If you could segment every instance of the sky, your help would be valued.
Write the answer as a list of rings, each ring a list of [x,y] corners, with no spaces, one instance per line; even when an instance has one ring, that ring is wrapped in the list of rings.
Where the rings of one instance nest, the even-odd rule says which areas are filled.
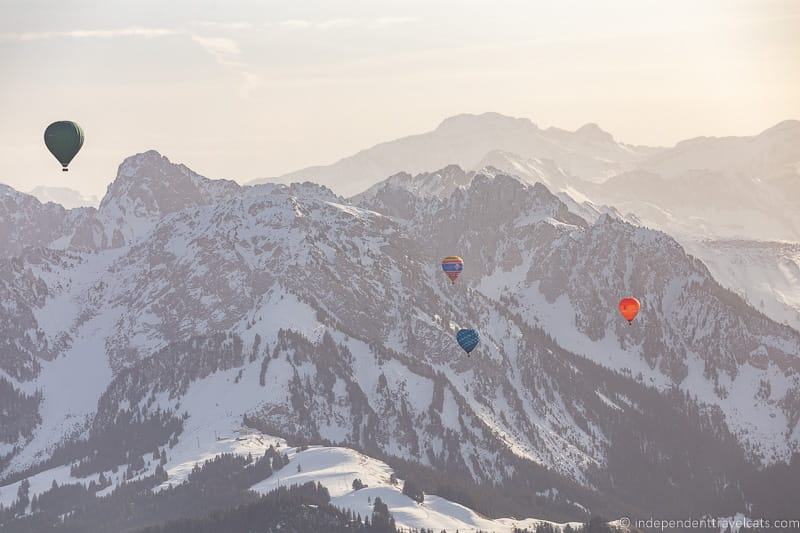
[[[800,119],[800,0],[536,0],[270,1],[240,0],[100,1],[0,0],[0,181],[25,192],[37,185],[64,186],[101,197],[123,158],[152,148],[206,176],[240,181],[275,176],[310,165],[326,164],[383,141],[432,130],[449,115],[490,111],[529,118],[539,125],[574,129],[593,121],[625,143],[667,146],[694,136],[753,135],[784,119]],[[43,129],[54,120],[75,120],[87,134],[84,147],[65,174],[43,145]]]

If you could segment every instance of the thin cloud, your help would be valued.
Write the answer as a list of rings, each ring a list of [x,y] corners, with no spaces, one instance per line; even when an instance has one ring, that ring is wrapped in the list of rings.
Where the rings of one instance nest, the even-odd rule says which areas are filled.
[[[410,17],[380,17],[378,18],[335,18],[322,20],[294,19],[285,20],[278,23],[281,26],[292,29],[314,29],[325,30],[357,27],[374,29],[379,28],[384,28],[389,26],[409,23],[417,20]]]
[[[200,20],[198,21],[192,21],[188,24],[192,26],[206,28],[220,30],[238,30],[251,29],[254,25],[249,22],[221,22]]]
[[[291,20],[286,20],[279,23],[279,25],[290,28],[307,28],[312,27],[313,23],[307,20],[295,19],[289,19]]]
[[[110,38],[134,36],[135,37],[157,37],[175,35],[184,33],[183,31],[174,29],[164,28],[130,27],[129,28],[90,30],[79,30],[36,32],[6,33],[0,34],[0,41],[22,42],[63,38],[72,38],[76,39],[91,38]]]
[[[410,17],[384,17],[375,19],[371,23],[371,27],[376,28],[383,28],[389,26],[411,23],[416,21],[417,19]]]
[[[207,37],[196,34],[192,34],[191,39],[214,58],[218,64],[222,65],[235,71],[242,77],[242,85],[240,86],[239,93],[242,98],[249,98],[254,90],[262,84],[261,79],[257,74],[253,72],[249,65],[240,59],[241,54],[241,50],[237,42],[232,39],[223,37]]]
[[[316,25],[321,29],[326,29],[339,28],[352,27],[358,25],[358,20],[350,18],[337,18],[335,19],[331,19],[320,22]]]
[[[227,37],[218,37],[208,36],[182,28],[165,28],[130,27],[126,28],[58,31],[6,33],[0,34],[0,42],[26,42],[59,39],[107,39],[125,37],[154,38],[168,36],[180,36],[187,37],[213,58],[220,65],[234,70],[242,77],[241,96],[247,98],[261,83],[260,77],[244,62],[240,59],[241,49],[237,41]],[[195,27],[202,26],[210,29],[243,29],[245,23],[206,23],[202,21],[189,24]]]
[[[231,39],[222,37],[204,37],[193,33],[190,38],[203,49],[214,57],[220,64],[229,64],[232,60],[240,55],[241,51],[237,42]]]

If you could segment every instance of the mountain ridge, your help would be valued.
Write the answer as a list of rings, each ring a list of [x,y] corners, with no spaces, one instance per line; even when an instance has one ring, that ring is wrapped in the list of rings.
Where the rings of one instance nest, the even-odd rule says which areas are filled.
[[[729,142],[733,140],[758,140],[794,132],[800,122],[793,120],[785,120],[753,136],[699,137],[679,141],[674,147],[649,147],[618,143],[611,134],[590,122],[573,131],[552,127],[541,129],[530,119],[511,117],[493,111],[480,114],[461,114],[446,118],[433,130],[427,133],[412,135],[395,140],[382,142],[328,165],[317,165],[272,178],[251,180],[248,185],[273,181],[285,182],[295,179],[308,179],[327,184],[347,197],[361,192],[385,177],[403,171],[415,174],[455,163],[466,169],[476,169],[476,163],[491,151],[502,150],[518,154],[523,157],[553,159],[556,164],[575,176],[591,182],[600,182],[616,174],[641,167],[656,170],[660,168],[647,161],[652,158],[657,161],[660,153],[667,159],[670,153],[710,142]],[[426,151],[424,144],[436,144],[435,150]],[[481,138],[493,140],[482,144],[475,140]],[[444,140],[448,141],[440,146],[436,143]]]
[[[509,117],[498,113],[488,112],[479,115],[469,114],[456,115],[445,119],[432,131],[381,143],[331,164],[310,167],[286,174],[277,178],[253,180],[247,184],[308,179],[329,186],[346,197],[362,192],[385,177],[402,171],[416,173],[444,167],[449,164],[457,164],[463,168],[472,168],[491,150],[504,150],[529,156],[553,159],[566,168],[588,176],[594,180],[605,178],[616,169],[622,168],[618,162],[609,163],[608,153],[627,164],[653,149],[617,144],[609,134],[589,124],[574,132],[553,128],[542,130],[529,119]],[[587,139],[604,141],[599,143],[586,143]]]

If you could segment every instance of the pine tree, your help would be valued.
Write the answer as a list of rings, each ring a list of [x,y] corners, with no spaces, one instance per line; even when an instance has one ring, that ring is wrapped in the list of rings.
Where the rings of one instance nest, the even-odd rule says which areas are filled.
[[[374,529],[379,532],[391,532],[395,531],[395,522],[389,511],[388,506],[382,501],[380,497],[376,497],[373,505],[372,524]]]
[[[417,502],[421,504],[424,500],[424,493],[422,489],[418,486],[410,479],[406,479],[403,486],[402,493]]]

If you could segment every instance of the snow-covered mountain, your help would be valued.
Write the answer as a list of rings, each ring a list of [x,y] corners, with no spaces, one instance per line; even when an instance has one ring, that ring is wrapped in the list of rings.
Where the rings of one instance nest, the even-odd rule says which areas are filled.
[[[38,245],[49,246],[57,239],[65,234],[64,225],[70,217],[70,213],[60,205],[51,203],[43,204],[34,197],[17,191],[8,186],[0,184],[0,253],[7,258],[19,254],[25,246],[34,246]]]
[[[82,207],[97,207],[99,203],[99,199],[95,196],[86,196],[76,190],[65,187],[58,187],[38,186],[31,190],[29,194],[37,198],[40,202],[45,203],[52,202],[60,205],[67,209],[72,209]]]
[[[562,179],[559,173],[542,172],[536,161],[528,161],[510,153],[497,153],[485,163],[533,183],[539,182],[551,187],[570,208],[588,220],[604,213],[636,224],[663,230],[673,236],[693,255],[703,260],[715,278],[728,288],[747,298],[752,304],[773,319],[800,329],[800,302],[797,297],[796,257],[790,252],[796,248],[800,234],[796,232],[798,210],[792,203],[796,197],[766,185],[719,174],[667,179],[645,171],[628,172],[599,185],[587,183],[573,177]],[[788,239],[781,242],[774,239]]]
[[[445,120],[435,131],[378,145],[328,166],[312,167],[283,176],[283,180],[302,178],[325,183],[345,195],[384,186],[376,181],[387,175],[407,176],[428,174],[454,163],[465,169],[487,173],[500,172],[545,185],[581,217],[592,221],[604,213],[633,223],[665,231],[706,262],[713,275],[728,288],[764,305],[760,308],[772,319],[798,327],[797,318],[800,308],[793,296],[793,282],[784,257],[773,254],[762,255],[757,263],[763,268],[749,267],[747,274],[730,275],[728,264],[743,264],[755,250],[764,250],[776,242],[800,243],[800,121],[786,120],[756,135],[744,137],[702,137],[683,141],[671,148],[632,147],[615,141],[612,136],[591,123],[572,133],[552,127],[543,131],[528,120],[488,113],[481,115],[461,115]],[[434,179],[422,181],[422,193],[443,187]],[[719,261],[717,253],[724,248],[730,261]],[[764,279],[774,280],[775,285],[765,285]],[[736,248],[725,244],[736,240]],[[450,189],[458,184],[451,180]]]
[[[722,138],[704,137],[678,143],[675,147],[651,153],[602,183],[593,183],[584,176],[568,172],[553,161],[531,158],[506,151],[495,151],[488,154],[474,169],[492,168],[521,178],[526,181],[543,183],[584,218],[591,220],[594,213],[607,213],[631,222],[667,232],[708,265],[713,276],[729,289],[746,296],[771,318],[800,328],[797,318],[800,308],[794,295],[796,285],[791,264],[794,260],[780,250],[793,248],[800,238],[800,122],[788,120],[780,123],[755,136]],[[744,265],[743,269],[732,272],[733,265]]]
[[[718,309],[713,320],[702,311],[696,324],[694,301],[713,306],[715,300],[733,305],[756,323],[764,323],[767,318],[735,301],[712,280],[705,266],[685,254],[680,245],[664,234],[636,227],[604,214],[592,226],[569,211],[567,205],[550,195],[542,185],[526,186],[520,181],[504,176],[490,178],[478,175],[468,188],[458,189],[446,199],[436,198],[407,221],[423,242],[434,242],[442,249],[457,249],[472,267],[463,277],[474,282],[482,293],[499,300],[502,296],[516,300],[511,306],[535,325],[546,324],[545,330],[563,346],[613,368],[649,374],[656,368],[660,371],[648,378],[654,383],[667,378],[667,383],[680,384],[693,374],[691,368],[699,365],[717,388],[722,375],[727,373],[733,388],[743,365],[763,366],[757,360],[762,350],[740,336],[749,326],[720,323],[735,315],[732,308]],[[630,348],[618,352],[608,345],[608,339],[616,337],[623,348],[629,333],[610,312],[597,314],[598,308],[612,310],[620,294],[648,295],[644,311],[648,326],[636,331],[636,343],[645,347],[632,360]],[[407,188],[390,185],[365,203],[399,215],[392,205],[407,205]],[[550,208],[542,212],[541,205],[525,203],[526,190],[539,197],[550,196]],[[434,231],[446,235],[448,242],[439,243],[429,237]],[[764,414],[753,410],[748,415],[756,426]],[[634,368],[645,359],[650,370]],[[790,336],[797,337],[797,333],[785,328],[777,328]],[[795,360],[796,348],[790,348],[788,361]],[[792,421],[785,437],[797,432]],[[495,211],[485,209],[485,204],[501,206]],[[743,379],[757,388],[750,374]],[[692,393],[699,394],[698,384],[691,384]],[[750,352],[755,358],[748,363],[744,354]],[[713,353],[730,355],[710,359]],[[751,390],[747,397],[754,398],[757,391]],[[754,438],[764,444],[762,433]],[[740,419],[741,412],[728,420]],[[473,243],[481,243],[473,253]],[[543,237],[536,234],[546,228]]]
[[[453,166],[423,176],[397,175],[350,202],[313,183],[240,187],[230,182],[207,180],[151,151],[126,159],[98,210],[62,211],[7,189],[3,217],[33,225],[39,216],[56,218],[36,236],[3,233],[0,248],[14,252],[3,263],[0,285],[0,393],[11,409],[4,412],[0,462],[5,485],[67,469],[73,478],[121,480],[114,470],[143,479],[157,467],[138,460],[161,448],[174,460],[190,449],[212,452],[221,436],[257,434],[349,447],[388,463],[402,475],[437,480],[432,490],[463,496],[496,487],[484,513],[571,520],[584,518],[587,511],[609,515],[703,511],[728,516],[753,509],[772,514],[779,500],[761,488],[762,469],[788,461],[800,443],[800,334],[764,316],[714,280],[707,269],[666,235],[596,211],[586,218],[543,186],[495,172],[465,172]],[[645,306],[634,327],[619,319],[615,302],[623,294],[639,294]],[[454,342],[455,329],[468,326],[480,330],[481,346],[468,358]],[[455,286],[440,273],[438,259],[456,252],[468,266]],[[166,476],[177,484],[187,467],[166,460]]]
[[[183,165],[172,165],[161,155],[152,150],[127,159],[120,165],[116,179],[110,184],[98,210],[98,217],[105,231],[105,239],[113,248],[138,240],[147,235],[154,225],[165,216],[193,206],[208,205],[238,191],[239,187],[235,182],[224,180],[211,180],[198,175]]]
[[[255,180],[252,184],[274,181],[288,182],[302,180],[310,180],[329,187],[339,194],[347,196],[359,193],[387,176],[402,172],[415,174],[455,164],[463,168],[473,169],[488,153],[497,150],[507,151],[529,158],[549,159],[568,172],[592,181],[602,180],[628,168],[657,149],[625,145],[614,140],[612,136],[594,124],[588,124],[573,132],[555,128],[542,129],[528,119],[508,117],[497,113],[486,113],[478,115],[466,114],[454,116],[445,120],[433,131],[380,144],[326,166],[309,167],[277,178]]]

